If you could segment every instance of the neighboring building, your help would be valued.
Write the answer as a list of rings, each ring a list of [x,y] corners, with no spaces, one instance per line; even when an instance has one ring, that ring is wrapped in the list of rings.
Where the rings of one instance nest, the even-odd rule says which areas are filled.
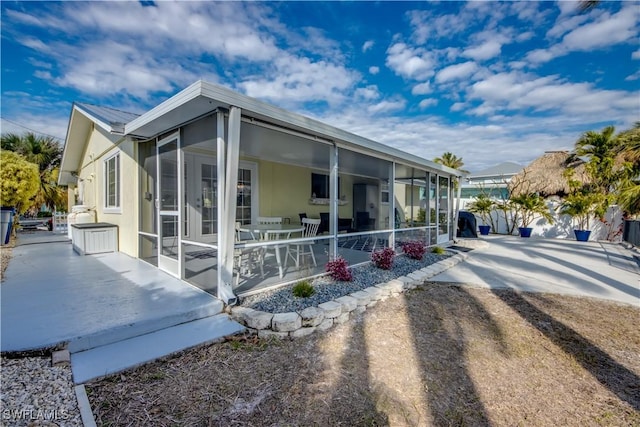
[[[461,190],[461,199],[472,199],[476,196],[482,193],[498,198],[508,198],[508,185],[512,177],[518,174],[524,167],[516,162],[504,162],[483,170],[470,174],[462,181]]]
[[[59,182],[70,187],[70,204],[81,202],[95,210],[97,221],[118,225],[119,251],[149,262],[169,273],[213,293],[227,303],[237,296],[324,272],[326,260],[339,254],[352,264],[368,261],[372,250],[410,239],[420,239],[428,245],[451,241],[454,233],[451,182],[460,172],[218,86],[200,80],[141,116],[86,104],[74,104],[71,113]],[[290,230],[299,227],[301,213],[311,218],[325,218],[324,233],[306,241],[313,246],[317,266],[309,260],[295,266],[288,255],[291,238],[300,240],[299,233],[283,234],[275,242],[262,240],[252,243],[236,240],[244,237],[235,228],[249,227],[261,217],[280,217]],[[423,223],[417,223],[421,206],[431,213]]]

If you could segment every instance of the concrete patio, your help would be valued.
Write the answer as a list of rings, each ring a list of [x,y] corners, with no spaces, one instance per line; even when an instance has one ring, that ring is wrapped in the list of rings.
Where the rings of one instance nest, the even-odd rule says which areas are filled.
[[[48,232],[42,234],[20,235],[1,287],[1,340],[0,347],[2,351],[20,351],[55,346],[67,342],[72,352],[150,332],[185,322],[218,314],[224,309],[222,303],[211,295],[163,272],[146,263],[120,253],[80,256],[74,252],[69,241],[59,236],[45,236]]]
[[[466,261],[449,270],[430,279],[434,281],[465,283],[490,288],[511,288],[519,291],[552,293],[599,298],[640,306],[640,269],[633,252],[620,244],[607,242],[579,242],[572,240],[549,239],[491,235],[481,238],[489,243],[489,247],[472,251]]]

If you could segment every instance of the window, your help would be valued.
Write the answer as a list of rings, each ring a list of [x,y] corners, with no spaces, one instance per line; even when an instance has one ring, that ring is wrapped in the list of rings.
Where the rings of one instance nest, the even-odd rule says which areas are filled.
[[[330,199],[330,179],[329,175],[320,174],[312,173],[311,197],[319,199]],[[340,190],[340,178],[338,178],[338,190]]]
[[[120,164],[119,160],[120,154],[118,153],[108,158],[104,161],[105,177],[105,210],[113,210],[120,211]]]
[[[389,185],[385,183],[382,183],[380,189],[381,187],[381,203],[384,204],[388,204],[389,202]]]

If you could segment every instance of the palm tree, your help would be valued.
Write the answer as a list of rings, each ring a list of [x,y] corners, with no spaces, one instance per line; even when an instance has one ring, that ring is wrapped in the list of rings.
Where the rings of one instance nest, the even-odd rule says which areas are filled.
[[[434,158],[434,163],[438,163],[451,168],[460,170],[461,172],[468,173],[468,171],[461,169],[464,164],[463,160],[450,152],[445,152],[442,157],[438,157]]]
[[[3,134],[0,139],[0,147],[4,150],[13,151],[21,155],[28,161],[37,165],[40,176],[40,187],[38,192],[33,199],[32,209],[39,209],[43,204],[52,210],[58,205],[63,205],[66,198],[64,189],[57,186],[58,169],[62,158],[62,149],[53,137],[40,137],[30,132],[23,135],[10,134]]]
[[[631,215],[636,215],[640,214],[640,122],[636,122],[633,128],[623,132],[618,135],[619,147],[619,154],[625,165],[624,171],[619,188],[618,198],[618,202],[624,211]]]
[[[611,193],[613,189],[613,185],[618,181],[619,177],[614,170],[616,154],[619,150],[619,140],[614,134],[615,130],[614,126],[607,126],[601,132],[593,131],[588,131],[583,134],[575,144],[575,154],[579,157],[588,157],[588,162],[587,167],[593,179],[597,190],[601,191],[605,195]]]

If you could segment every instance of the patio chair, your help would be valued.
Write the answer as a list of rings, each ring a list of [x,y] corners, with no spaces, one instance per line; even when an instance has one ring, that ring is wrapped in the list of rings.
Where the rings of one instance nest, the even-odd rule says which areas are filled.
[[[289,245],[287,253],[287,262],[289,257],[290,257],[294,260],[296,267],[299,267],[300,256],[310,255],[312,258],[314,266],[317,266],[313,248],[315,242],[311,241],[312,242],[296,243]],[[320,219],[302,218],[302,224],[305,228],[302,233],[302,237],[316,237],[321,221]]]
[[[234,263],[237,267],[236,286],[239,284],[239,275],[251,275],[254,263],[259,262],[260,260],[260,248],[238,248],[234,249]],[[235,226],[235,242],[240,243],[258,242],[253,233],[240,231],[241,223],[236,221]]]
[[[260,224],[282,224],[283,220],[282,221],[282,217],[264,217],[260,216],[258,217],[257,218],[257,223]]]
[[[356,214],[355,223],[355,227],[358,232],[363,231],[370,231],[375,229],[375,219],[370,217],[369,212],[365,211],[357,211]]]
[[[320,214],[320,218],[321,222],[318,230],[318,234],[329,232],[329,228],[330,214],[329,212],[321,212]]]

